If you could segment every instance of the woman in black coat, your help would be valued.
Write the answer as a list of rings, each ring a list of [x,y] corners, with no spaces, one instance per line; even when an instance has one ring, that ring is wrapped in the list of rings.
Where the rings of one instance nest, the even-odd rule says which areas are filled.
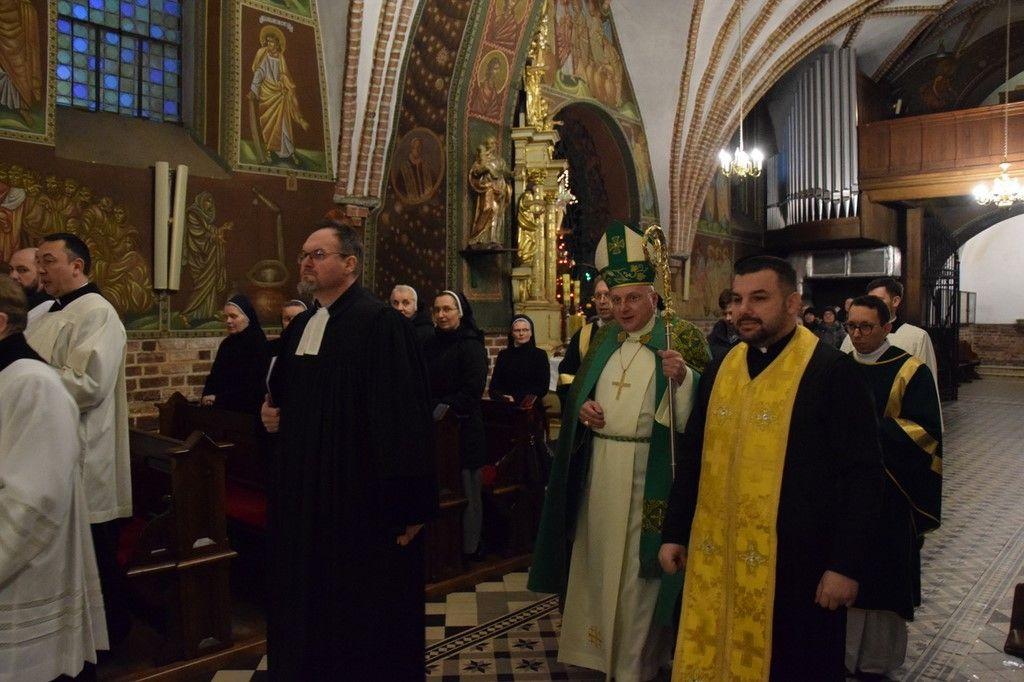
[[[444,291],[435,297],[433,306],[434,334],[425,341],[423,351],[429,375],[435,420],[440,420],[449,409],[458,418],[460,461],[464,491],[468,501],[463,520],[463,553],[479,559],[482,524],[482,488],[480,470],[484,465],[491,463],[487,456],[481,404],[487,377],[488,359],[484,345],[482,332],[476,327],[468,302],[463,295],[452,291]]]
[[[231,297],[224,307],[225,323],[229,334],[221,343],[204,386],[201,403],[222,409],[255,415],[259,412],[266,389],[265,382],[269,361],[267,340],[252,305],[246,296],[239,294]]]
[[[488,392],[492,400],[512,402],[519,405],[531,395],[534,399],[533,404],[539,407],[549,389],[550,381],[550,363],[546,352],[536,346],[534,335],[534,324],[530,318],[521,314],[512,320],[508,337],[508,346],[498,353]]]

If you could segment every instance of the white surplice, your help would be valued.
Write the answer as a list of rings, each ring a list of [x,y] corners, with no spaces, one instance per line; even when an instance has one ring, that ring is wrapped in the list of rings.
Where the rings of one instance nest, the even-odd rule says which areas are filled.
[[[619,442],[594,437],[586,488],[577,520],[559,648],[558,661],[601,671],[618,682],[632,682],[653,678],[659,666],[668,662],[671,653],[672,631],[652,623],[661,580],[640,578],[639,548],[649,443]],[[638,344],[638,337],[652,330],[654,318],[643,328],[633,334],[610,356],[598,381],[594,398],[602,406],[606,424],[596,432],[618,436],[650,438],[655,418],[655,352]],[[676,425],[680,431],[692,407],[694,373],[688,370],[686,380],[676,390]],[[668,415],[664,399],[657,413],[659,423]],[[619,394],[621,380],[627,382]],[[628,367],[623,380],[623,367]]]
[[[78,434],[79,410],[52,368],[36,360],[21,359],[0,371],[0,682],[47,682],[61,675],[75,676],[81,671],[84,661],[96,662],[96,650],[108,648],[104,612],[81,475],[82,451]]]
[[[25,332],[28,343],[44,360],[57,369],[63,384],[80,409],[80,433],[85,451],[84,479],[91,523],[100,523],[132,515],[128,411],[125,379],[126,332],[116,311],[110,303],[97,293],[88,293],[73,300],[60,310],[39,315],[30,322]]]

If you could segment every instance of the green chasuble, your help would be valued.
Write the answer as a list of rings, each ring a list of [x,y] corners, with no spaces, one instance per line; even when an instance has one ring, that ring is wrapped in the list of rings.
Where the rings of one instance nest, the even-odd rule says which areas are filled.
[[[560,594],[565,599],[574,534],[581,501],[588,478],[592,432],[579,423],[578,415],[583,403],[592,397],[605,365],[619,347],[621,327],[613,321],[601,328],[594,337],[569,391],[555,457],[549,478],[543,512],[535,548],[528,586],[534,591]],[[640,578],[662,578],[655,617],[658,623],[670,625],[682,582],[682,573],[667,577],[661,570],[657,557],[661,542],[661,527],[672,482],[669,429],[654,421],[644,483],[643,522],[639,548]],[[697,387],[696,379],[711,359],[704,335],[690,322],[676,320],[673,325],[673,349],[681,353],[691,371],[696,372],[692,386]],[[654,351],[666,349],[664,322],[658,316],[646,346]],[[657,402],[665,395],[667,383],[662,371],[661,358],[655,354],[655,394]]]
[[[913,607],[920,603],[920,550],[924,534],[939,527],[941,517],[942,461],[942,433],[940,405],[932,374],[925,364],[902,349],[891,346],[873,363],[853,352],[874,395],[879,424],[886,484],[880,526],[877,532],[872,575],[866,578],[856,604],[857,608],[891,610],[908,619],[913,618]]]

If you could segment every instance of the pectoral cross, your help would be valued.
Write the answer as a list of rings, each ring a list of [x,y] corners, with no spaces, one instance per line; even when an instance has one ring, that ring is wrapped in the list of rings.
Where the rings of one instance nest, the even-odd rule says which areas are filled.
[[[617,387],[617,392],[615,398],[617,400],[620,398],[622,389],[627,387],[631,387],[631,383],[625,382],[625,369],[623,372],[619,382],[611,381],[612,385]]]

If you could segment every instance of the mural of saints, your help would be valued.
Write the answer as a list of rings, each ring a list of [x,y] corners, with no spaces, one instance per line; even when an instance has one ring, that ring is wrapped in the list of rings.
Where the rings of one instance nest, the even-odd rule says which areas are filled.
[[[20,114],[26,125],[31,125],[30,109],[42,101],[44,80],[40,54],[40,31],[37,12],[31,0],[0,0],[0,105]]]
[[[187,212],[187,227],[185,237],[185,259],[183,264],[193,281],[192,293],[188,305],[181,314],[182,322],[188,325],[195,321],[213,320],[223,305],[222,294],[228,286],[225,248],[226,234],[234,226],[230,220],[219,227],[215,225],[216,208],[213,196],[208,192],[203,192],[196,196]]]
[[[7,262],[15,251],[21,248],[22,236],[22,220],[24,203],[27,195],[24,189],[10,186],[0,181],[0,261]]]
[[[262,27],[259,36],[259,47],[252,65],[252,79],[248,95],[250,112],[250,127],[254,149],[261,164],[288,161],[298,167],[302,166],[293,141],[293,124],[297,124],[305,131],[310,126],[301,113],[296,93],[296,88],[289,71],[285,57],[286,41],[283,32],[276,26],[268,24]]]

